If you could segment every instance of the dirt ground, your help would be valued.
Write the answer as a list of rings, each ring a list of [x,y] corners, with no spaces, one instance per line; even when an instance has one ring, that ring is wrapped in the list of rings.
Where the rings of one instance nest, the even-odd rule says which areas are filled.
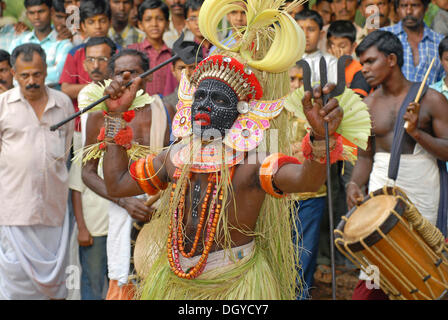
[[[359,271],[358,269],[341,268],[337,267],[336,270],[336,300],[350,300],[354,289],[357,283],[358,283]],[[332,300],[332,288],[331,269],[329,266],[319,265],[314,276],[314,282],[313,287],[311,291],[311,296],[312,300]]]

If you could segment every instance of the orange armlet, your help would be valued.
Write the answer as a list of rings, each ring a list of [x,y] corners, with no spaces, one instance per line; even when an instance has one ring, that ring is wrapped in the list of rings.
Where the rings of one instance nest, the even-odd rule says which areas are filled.
[[[145,167],[146,173],[149,179],[154,186],[159,190],[165,190],[168,186],[167,182],[162,182],[157,175],[157,174],[154,169],[153,162],[155,157],[156,156],[151,154],[146,157],[145,163]]]
[[[297,158],[289,156],[280,153],[276,153],[268,156],[263,162],[260,168],[259,175],[260,183],[263,190],[270,195],[276,198],[286,197],[286,194],[284,193],[276,187],[273,180],[274,176],[283,165],[288,164],[300,164],[300,162]]]
[[[145,160],[146,159],[142,158],[137,161],[133,163],[132,164],[130,169],[131,175],[133,178],[144,192],[149,195],[154,195],[156,194],[160,191],[150,183],[148,178],[145,173]]]

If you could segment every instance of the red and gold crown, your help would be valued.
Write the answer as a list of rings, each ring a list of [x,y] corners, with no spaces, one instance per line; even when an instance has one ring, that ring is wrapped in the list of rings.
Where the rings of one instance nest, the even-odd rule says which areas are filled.
[[[246,67],[236,59],[228,56],[218,55],[213,55],[203,60],[196,68],[191,79],[191,83],[196,89],[201,82],[206,79],[215,79],[223,82],[233,89],[238,97],[239,101],[252,99],[259,100],[263,95],[262,87],[254,73],[249,67]]]

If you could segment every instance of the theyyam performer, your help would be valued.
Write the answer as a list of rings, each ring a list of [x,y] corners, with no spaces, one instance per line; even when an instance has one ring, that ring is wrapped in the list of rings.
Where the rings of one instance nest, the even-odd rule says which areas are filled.
[[[335,133],[343,117],[343,111],[336,99],[330,99],[326,105],[322,106],[322,94],[330,92],[335,86],[315,87],[312,92],[306,92],[301,102],[310,130],[303,142],[304,159],[302,163],[290,155],[290,144],[287,135],[288,115],[283,109],[289,89],[288,69],[302,57],[305,45],[304,33],[288,13],[284,1],[245,0],[248,24],[240,32],[239,40],[233,47],[226,47],[219,42],[217,35],[218,24],[227,13],[242,8],[233,0],[205,0],[200,12],[199,23],[202,34],[220,50],[199,64],[189,80],[184,74],[179,89],[179,101],[173,123],[173,133],[177,139],[176,143],[156,154],[151,154],[136,161],[129,160],[125,148],[131,146],[122,133],[128,130],[125,114],[135,98],[140,79],[138,77],[129,88],[124,87],[131,75],[124,73],[122,81],[113,80],[104,92],[112,97],[106,100],[104,174],[108,192],[111,196],[124,197],[145,193],[152,195],[161,192],[160,204],[150,223],[140,232],[147,238],[137,240],[138,251],[143,252],[143,258],[135,262],[142,276],[141,289],[137,295],[143,299],[294,299],[301,288],[295,267],[299,253],[291,239],[292,222],[288,193],[316,191],[326,180],[325,157],[324,122],[329,123],[331,162],[343,157],[341,137]]]

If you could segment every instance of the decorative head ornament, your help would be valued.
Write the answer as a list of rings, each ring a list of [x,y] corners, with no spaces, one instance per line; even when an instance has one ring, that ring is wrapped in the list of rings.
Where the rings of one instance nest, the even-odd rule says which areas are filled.
[[[271,120],[281,113],[287,91],[278,90],[279,86],[276,80],[288,83],[287,72],[303,55],[306,41],[303,31],[287,12],[291,7],[300,4],[300,1],[295,1],[285,9],[285,0],[266,1],[262,0],[206,0],[202,6],[199,15],[199,26],[203,36],[218,48],[218,52],[202,61],[189,80],[184,73],[179,88],[179,101],[176,115],[173,122],[173,134],[180,139],[199,132],[194,127],[197,119],[202,119],[202,128],[218,129],[221,133],[226,130],[223,140],[224,144],[238,151],[249,151],[255,149],[263,139],[265,130],[269,128]],[[217,32],[220,21],[231,11],[243,9],[246,13],[248,25],[233,33],[239,38],[232,48],[219,43]],[[229,93],[224,90],[219,90],[227,97],[214,99],[204,87],[213,86],[212,81],[219,89],[221,82],[233,90]],[[227,109],[220,107],[216,100],[224,100],[228,102]],[[245,8],[241,7],[240,2],[245,3]],[[216,114],[221,109],[220,113]]]

